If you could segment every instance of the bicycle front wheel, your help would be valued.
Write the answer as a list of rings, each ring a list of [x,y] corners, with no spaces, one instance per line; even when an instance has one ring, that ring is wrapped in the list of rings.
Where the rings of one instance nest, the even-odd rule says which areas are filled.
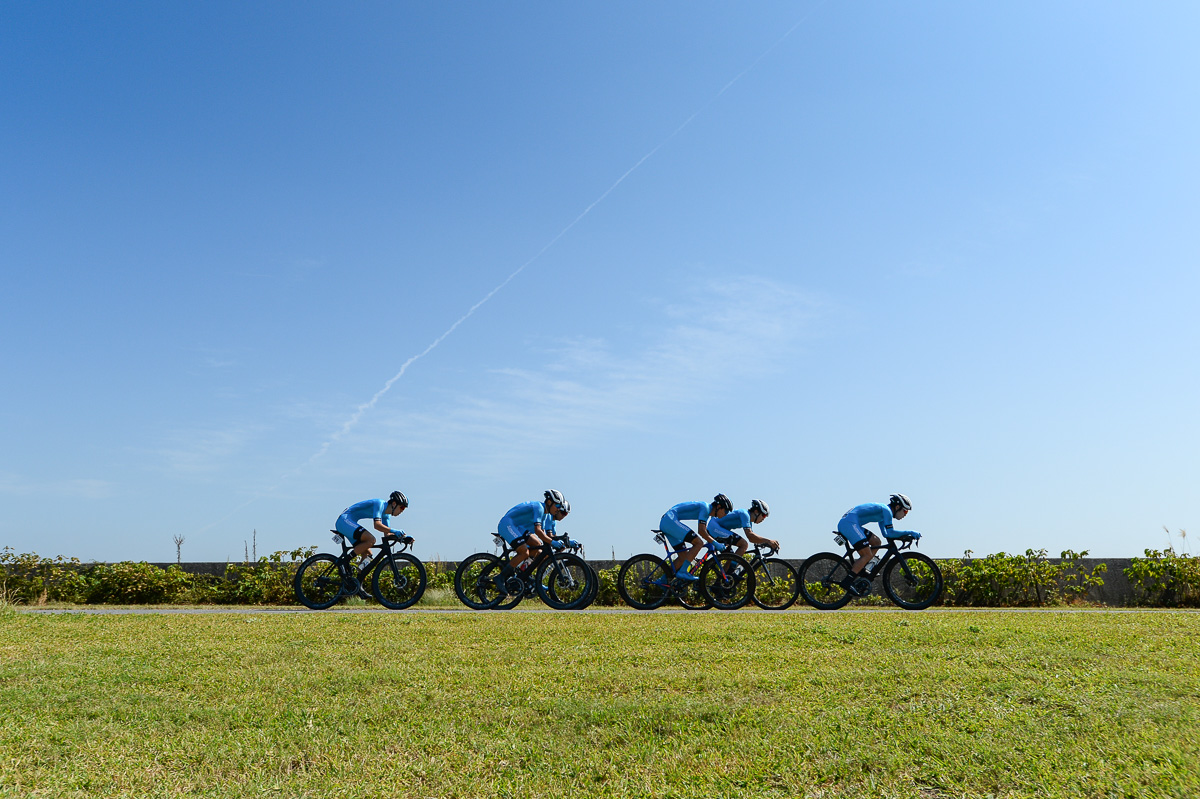
[[[885,591],[895,604],[905,609],[914,610],[925,609],[937,601],[943,591],[943,581],[939,567],[931,558],[921,553],[903,552],[895,556],[886,564],[883,575],[883,586]]]
[[[583,603],[576,609],[585,609],[591,606],[596,600],[600,586],[600,579],[599,572],[589,565],[590,577],[590,589],[587,597]]]
[[[794,604],[799,596],[800,586],[796,570],[782,558],[765,558],[756,562],[753,568],[755,583],[753,602],[760,608],[770,610],[783,610]]]
[[[397,610],[407,608],[419,600],[425,589],[427,581],[426,571],[422,563],[415,556],[404,553],[391,553],[378,564],[374,571],[372,579],[372,591],[376,599],[387,608]]]
[[[844,558],[833,553],[817,553],[804,561],[799,570],[798,580],[801,593],[806,601],[815,608],[823,610],[831,610],[841,608],[853,598],[848,590],[840,585],[840,581],[849,574],[849,565]]]
[[[313,556],[304,561],[298,569],[294,579],[294,592],[299,603],[311,609],[317,610],[329,608],[342,597],[343,577],[338,558],[328,553],[322,553]]]
[[[722,553],[708,559],[705,563],[699,575],[700,591],[708,601],[721,610],[738,610],[749,602],[755,591],[755,577],[748,564],[739,555],[728,553]]]
[[[590,593],[591,571],[582,559],[571,553],[557,554],[549,559],[539,567],[536,579],[536,588],[539,598],[549,607],[560,610],[575,609],[582,605]]]
[[[642,610],[650,610],[660,607],[670,595],[669,585],[670,579],[663,561],[653,554],[640,554],[626,561],[619,570],[617,584],[618,592],[623,600],[632,607]]]
[[[470,608],[478,610],[489,609],[495,606],[502,596],[494,583],[494,578],[499,574],[501,561],[498,557],[489,553],[477,553],[460,562],[455,572],[454,583],[455,592],[462,603]]]

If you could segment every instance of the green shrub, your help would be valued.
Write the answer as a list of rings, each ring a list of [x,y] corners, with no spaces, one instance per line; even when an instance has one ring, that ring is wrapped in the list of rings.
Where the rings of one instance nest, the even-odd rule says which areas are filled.
[[[942,604],[984,607],[1044,605],[1083,599],[1092,587],[1103,585],[1102,575],[1107,569],[1106,564],[1100,564],[1089,570],[1080,562],[1088,553],[1069,550],[1061,552],[1062,561],[1056,564],[1046,560],[1046,549],[1036,550],[1028,549],[1022,557],[1002,552],[975,559],[968,549],[961,560],[940,561],[945,587]]]
[[[1130,567],[1123,570],[1132,587],[1134,604],[1177,607],[1182,606],[1200,606],[1200,557],[1178,554],[1169,546],[1165,551],[1144,549],[1145,558],[1134,558]]]
[[[617,589],[617,579],[620,567],[615,566],[610,568],[598,570],[599,584],[597,594],[593,604],[599,606],[624,606]]]
[[[75,558],[67,559],[62,556],[54,558],[44,558],[35,553],[17,554],[7,545],[0,552],[0,600],[7,603],[36,604],[59,600],[62,593],[74,594],[76,587],[76,574],[81,562]]]
[[[191,585],[192,576],[174,565],[165,570],[144,562],[126,562],[110,564],[95,564],[84,568],[80,575],[82,580],[78,587],[82,590],[84,602],[91,604],[159,604],[176,602]]]
[[[212,581],[206,585],[204,593],[195,597],[195,601],[219,604],[293,604],[295,600],[293,582],[298,566],[315,552],[316,547],[306,547],[288,551],[277,551],[254,562],[239,564],[233,563],[227,564],[224,579]]]

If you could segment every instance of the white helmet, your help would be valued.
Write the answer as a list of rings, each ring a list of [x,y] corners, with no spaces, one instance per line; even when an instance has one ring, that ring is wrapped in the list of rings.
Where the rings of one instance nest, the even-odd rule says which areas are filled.
[[[889,496],[889,504],[898,506],[906,511],[910,511],[912,507],[912,503],[906,495],[897,493]]]
[[[750,510],[759,512],[765,517],[769,516],[769,509],[766,503],[758,499],[753,499],[751,505]]]
[[[545,500],[550,501],[566,513],[570,513],[570,505],[561,492],[555,489],[551,489],[544,492],[544,496]]]

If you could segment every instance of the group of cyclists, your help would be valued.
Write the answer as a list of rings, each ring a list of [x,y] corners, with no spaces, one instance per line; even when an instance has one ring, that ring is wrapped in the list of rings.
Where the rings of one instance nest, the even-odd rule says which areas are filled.
[[[706,545],[719,552],[731,547],[738,555],[745,554],[749,541],[779,550],[778,541],[760,536],[753,528],[769,517],[770,511],[765,501],[754,499],[746,509],[736,509],[728,496],[719,492],[711,501],[686,501],[674,505],[663,514],[659,528],[673,548],[683,554],[676,561],[676,577],[689,581],[698,580],[688,567]],[[518,569],[527,569],[541,549],[547,546],[561,547],[562,543],[554,539],[555,525],[570,513],[571,507],[561,491],[550,489],[544,492],[543,500],[520,503],[507,511],[497,524],[497,532],[516,552],[494,580],[503,593],[505,581]],[[883,546],[881,538],[863,525],[875,523],[886,537],[905,535],[920,538],[918,531],[894,531],[893,521],[905,519],[913,505],[905,494],[891,494],[887,504],[867,503],[856,506],[845,513],[836,527],[856,554],[852,569],[839,583],[850,595],[861,597],[870,593],[872,582],[861,574]],[[414,541],[401,530],[391,528],[391,519],[405,511],[410,503],[401,491],[393,491],[387,500],[371,499],[355,503],[344,510],[335,523],[336,532],[345,539],[354,556],[367,560],[377,541],[375,535],[360,523],[372,518],[375,532],[396,537],[406,544]],[[684,522],[695,522],[695,530]]]

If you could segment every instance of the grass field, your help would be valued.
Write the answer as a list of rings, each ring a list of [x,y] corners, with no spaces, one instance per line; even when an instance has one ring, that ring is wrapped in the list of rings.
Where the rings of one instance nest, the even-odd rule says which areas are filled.
[[[930,613],[754,614],[291,614],[172,616],[43,616],[0,610],[0,796],[176,796],[447,797],[672,796],[679,797],[1200,796],[1200,613],[1081,614]]]

